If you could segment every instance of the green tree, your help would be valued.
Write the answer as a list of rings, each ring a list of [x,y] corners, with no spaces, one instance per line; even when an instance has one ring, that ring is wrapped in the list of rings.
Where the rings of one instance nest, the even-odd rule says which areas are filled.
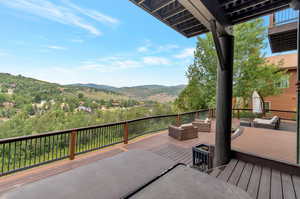
[[[34,115],[35,113],[35,111],[32,105],[30,104],[29,104],[24,107],[25,111],[26,114],[30,115]]]
[[[279,71],[279,66],[281,63],[274,65],[265,61],[265,54],[261,52],[266,48],[266,29],[261,18],[250,22],[237,25],[234,28],[235,43],[234,50],[233,96],[242,99],[246,107],[253,92],[254,91],[258,91],[263,97],[280,93],[282,91],[276,85],[286,71]],[[189,66],[186,75],[189,81],[188,86],[184,89],[175,102],[175,105],[182,110],[206,108],[215,106],[216,86],[218,61],[214,43],[211,34],[208,34],[204,37],[198,37],[196,49],[194,56],[194,63]]]
[[[78,93],[78,97],[79,99],[83,99],[84,98],[84,94],[82,93]]]
[[[0,106],[2,106],[3,102],[4,102],[8,99],[7,98],[4,94],[0,94]]]

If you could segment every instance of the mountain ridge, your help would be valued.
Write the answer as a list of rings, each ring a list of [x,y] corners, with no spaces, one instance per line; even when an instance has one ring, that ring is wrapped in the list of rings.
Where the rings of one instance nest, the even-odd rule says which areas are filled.
[[[181,84],[181,85],[172,86],[168,86],[155,84],[134,86],[129,87],[115,87],[107,85],[99,84],[87,83],[89,84],[83,84],[77,83],[79,84],[73,84],[70,86],[77,86],[93,88],[101,89],[118,93],[131,97],[142,100],[148,100],[164,102],[169,102],[174,100],[185,87],[186,85]]]

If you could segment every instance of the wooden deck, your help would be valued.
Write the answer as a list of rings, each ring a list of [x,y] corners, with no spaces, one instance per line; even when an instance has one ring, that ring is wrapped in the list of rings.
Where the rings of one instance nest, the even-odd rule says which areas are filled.
[[[252,198],[257,199],[293,199],[300,198],[300,177],[275,170],[270,168],[236,159],[232,159],[228,165],[224,168],[218,168],[213,170],[209,175],[214,176],[221,180],[237,186],[242,189],[246,191]]]
[[[200,143],[214,144],[214,133],[199,133],[199,138],[185,141],[178,141],[168,136],[167,131],[163,131],[158,133],[144,136],[130,141],[128,145],[120,144],[97,151],[77,156],[75,160],[71,161],[67,159],[54,163],[31,169],[0,178],[0,194],[16,187],[46,178],[96,161],[130,150],[139,149],[151,151],[161,156],[176,162],[181,162],[192,165],[192,147]],[[250,128],[246,128],[242,135],[232,141],[232,147],[235,149],[260,155],[270,158],[293,162],[295,162],[296,152],[296,144],[295,133],[291,132]],[[270,170],[270,176],[264,177],[267,168],[257,168],[253,165],[233,160],[234,165],[230,167],[226,167],[225,171],[232,169],[228,174],[221,172],[215,176],[221,177],[226,174],[224,180],[237,185],[243,184],[245,190],[251,190],[253,186],[262,186],[265,181],[270,182],[272,186],[278,186],[275,184],[281,182],[282,190],[282,196],[277,198],[283,198],[283,192],[288,190],[299,191],[300,195],[300,187],[298,189],[298,184],[300,185],[300,178],[293,176],[287,176],[283,173]],[[291,179],[293,185],[293,189],[285,184],[286,182],[290,183],[289,179]],[[247,182],[243,182],[243,175],[250,176]],[[258,195],[262,193],[263,189],[254,188]],[[249,179],[255,178],[259,185],[252,185],[253,181]],[[255,171],[259,173],[259,177],[256,177]],[[277,178],[281,179],[272,184]]]

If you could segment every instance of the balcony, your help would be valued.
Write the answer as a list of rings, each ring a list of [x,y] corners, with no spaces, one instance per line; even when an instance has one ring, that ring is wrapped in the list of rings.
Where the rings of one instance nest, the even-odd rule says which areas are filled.
[[[270,15],[270,22],[268,34],[271,47],[272,53],[277,53],[286,51],[295,50],[297,49],[297,31],[298,15],[298,11],[294,11],[292,8],[284,10],[275,13],[275,14]]]
[[[41,196],[48,190],[48,186],[52,189],[51,181],[55,181],[65,189],[72,188],[79,189],[82,183],[89,183],[89,178],[79,178],[79,174],[87,176],[94,172],[93,167],[111,170],[107,162],[123,160],[125,153],[133,156],[130,162],[126,158],[126,165],[122,162],[112,167],[122,173],[103,179],[96,179],[104,186],[118,178],[127,178],[133,173],[123,173],[124,170],[137,167],[134,175],[143,176],[153,178],[169,167],[178,163],[182,163],[192,166],[192,147],[201,143],[215,145],[215,120],[213,119],[211,133],[199,132],[197,138],[185,141],[179,141],[169,137],[166,129],[170,123],[176,125],[190,123],[196,118],[214,117],[214,110],[203,110],[178,115],[167,115],[145,118],[117,123],[42,134],[17,138],[13,138],[0,141],[2,175],[15,174],[2,177],[0,181],[0,195],[10,198],[20,190],[26,199],[34,196]],[[296,161],[296,153],[295,148],[296,144],[295,121],[295,112],[275,110],[270,110],[266,116],[280,115],[282,121],[279,130],[266,129],[262,128],[245,127],[241,135],[232,137],[232,152],[233,158],[228,165],[205,171],[209,175],[240,188],[246,192],[253,198],[275,198],[279,193],[287,197],[291,192],[299,199],[300,183],[298,173],[299,168],[295,165]],[[250,117],[252,110],[248,109],[235,109],[233,113],[233,126],[238,126],[241,118]],[[134,181],[135,186],[148,182],[137,177]],[[144,165],[146,173],[139,170],[137,165]],[[129,185],[114,185],[120,188],[119,192]],[[142,150],[152,154],[145,153],[144,157],[140,157]],[[99,192],[107,194],[107,190],[102,190]],[[67,181],[72,183],[68,185]],[[33,189],[37,191],[28,191]]]

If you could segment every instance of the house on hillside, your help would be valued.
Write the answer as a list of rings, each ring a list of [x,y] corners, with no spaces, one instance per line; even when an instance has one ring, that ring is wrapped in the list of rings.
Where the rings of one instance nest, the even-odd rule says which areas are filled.
[[[76,108],[75,111],[76,112],[82,111],[90,113],[92,112],[92,109],[90,107],[80,106]]]
[[[44,105],[48,102],[46,100],[42,100],[41,102],[36,104],[36,107],[40,109],[44,107]]]
[[[61,103],[60,108],[63,110],[68,110],[69,108],[69,104],[65,103]]]
[[[10,87],[14,89],[18,86],[17,85],[16,83],[12,83],[11,85],[10,83]]]
[[[7,94],[9,95],[13,95],[14,93],[14,89],[10,88],[7,90]]]
[[[12,102],[3,102],[3,107],[7,108],[5,109],[13,108],[15,104]]]

